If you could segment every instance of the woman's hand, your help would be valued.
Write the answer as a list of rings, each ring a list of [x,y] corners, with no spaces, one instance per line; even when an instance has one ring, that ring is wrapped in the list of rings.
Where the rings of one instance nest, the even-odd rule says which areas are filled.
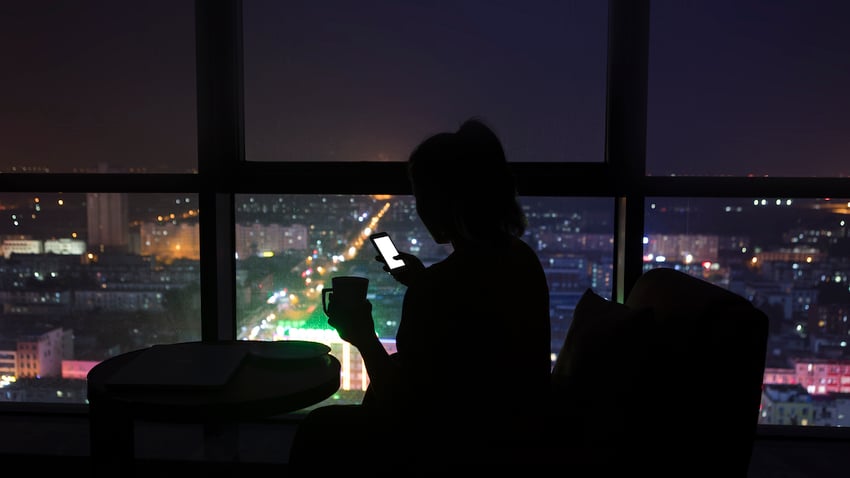
[[[404,266],[393,270],[389,269],[384,260],[380,255],[376,256],[376,260],[383,264],[383,270],[391,274],[397,281],[406,286],[409,286],[420,272],[425,269],[424,264],[414,255],[405,252],[401,252],[394,258],[403,260],[405,262]]]
[[[368,300],[355,304],[340,302],[332,298],[329,302],[327,314],[328,316],[328,324],[336,330],[341,338],[358,348],[367,341],[375,340],[376,336],[373,319],[371,314],[372,308],[372,304]]]

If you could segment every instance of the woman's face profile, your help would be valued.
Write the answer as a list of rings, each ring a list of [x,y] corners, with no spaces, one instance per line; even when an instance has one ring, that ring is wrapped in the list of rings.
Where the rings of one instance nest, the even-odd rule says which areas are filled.
[[[445,244],[451,241],[444,225],[446,221],[441,210],[442,201],[430,194],[426,194],[421,188],[414,188],[415,206],[418,215],[421,221],[425,226],[434,240],[439,244]]]

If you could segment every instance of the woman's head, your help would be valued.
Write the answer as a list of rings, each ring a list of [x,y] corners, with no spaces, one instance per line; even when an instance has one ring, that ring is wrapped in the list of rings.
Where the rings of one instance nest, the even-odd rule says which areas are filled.
[[[513,179],[500,139],[486,124],[476,119],[469,119],[455,132],[438,133],[426,139],[413,151],[409,159],[409,171],[419,215],[437,242],[441,243],[462,241],[469,242],[488,242],[503,239],[505,235],[521,236],[526,226],[526,219],[518,203]]]

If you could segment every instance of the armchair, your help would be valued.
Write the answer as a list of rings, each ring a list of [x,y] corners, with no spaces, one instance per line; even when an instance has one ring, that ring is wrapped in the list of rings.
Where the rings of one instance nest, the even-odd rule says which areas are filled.
[[[728,477],[747,475],[757,426],[765,361],[768,327],[768,317],[745,298],[714,284],[670,268],[656,268],[643,273],[622,305],[602,298],[589,289],[578,303],[568,335],[553,369],[553,420],[548,443],[560,443],[575,451],[574,460],[599,467],[668,476],[695,473]]]

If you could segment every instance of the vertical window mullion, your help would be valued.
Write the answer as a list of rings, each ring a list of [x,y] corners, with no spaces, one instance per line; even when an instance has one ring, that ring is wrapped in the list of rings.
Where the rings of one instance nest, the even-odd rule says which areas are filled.
[[[198,161],[201,187],[200,196],[200,246],[202,339],[207,340],[235,339],[235,274],[234,175],[244,158],[244,145],[242,61],[242,6],[240,0],[223,0],[217,1],[197,0],[195,4],[196,16],[196,34],[198,137]]]
[[[644,207],[645,191],[641,190],[646,167],[646,130],[649,15],[649,0],[611,0],[609,6],[609,29],[605,160],[611,168],[614,177],[623,185],[615,203],[616,224],[615,237],[614,298],[622,302],[642,271],[642,243],[644,223]]]

